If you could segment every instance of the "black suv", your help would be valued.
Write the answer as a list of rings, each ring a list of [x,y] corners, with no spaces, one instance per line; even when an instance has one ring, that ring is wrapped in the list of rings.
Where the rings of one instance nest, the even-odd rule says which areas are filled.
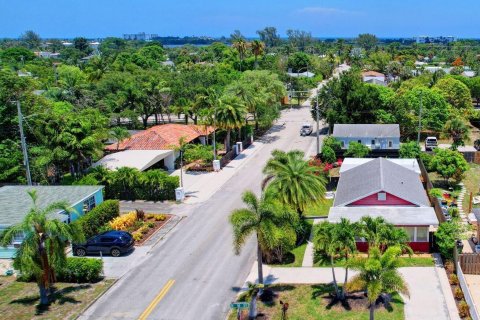
[[[134,241],[132,236],[130,233],[123,231],[108,231],[101,234],[88,239],[86,243],[82,244],[73,244],[72,247],[73,255],[78,256],[84,256],[90,253],[94,254],[98,254],[101,252],[103,254],[109,254],[112,256],[117,257],[124,253],[131,251],[134,247]]]

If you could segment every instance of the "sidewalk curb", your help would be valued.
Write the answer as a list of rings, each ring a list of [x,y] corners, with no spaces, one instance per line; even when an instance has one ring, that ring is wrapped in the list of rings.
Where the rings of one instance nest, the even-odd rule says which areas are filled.
[[[186,216],[180,216],[182,217],[175,216],[179,218],[178,219],[170,229],[153,244],[151,246],[150,250],[147,251],[147,254],[150,254],[153,248],[162,240],[180,223],[185,217]]]
[[[114,278],[112,284],[110,285],[108,289],[103,292],[93,300],[84,308],[81,311],[74,319],[79,319],[90,307],[102,297],[110,290],[114,287],[114,286],[120,279],[121,278]]]

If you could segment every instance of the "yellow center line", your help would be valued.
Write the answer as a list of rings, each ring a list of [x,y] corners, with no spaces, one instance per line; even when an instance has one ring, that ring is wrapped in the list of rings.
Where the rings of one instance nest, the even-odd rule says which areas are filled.
[[[140,316],[137,320],[146,320],[147,318],[152,312],[157,305],[164,297],[168,292],[175,282],[175,280],[171,279],[164,285],[164,286],[159,293],[152,301]]]

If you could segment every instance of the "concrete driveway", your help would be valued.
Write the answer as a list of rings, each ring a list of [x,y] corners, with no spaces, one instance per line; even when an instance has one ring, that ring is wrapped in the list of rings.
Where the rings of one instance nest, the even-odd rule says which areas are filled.
[[[450,319],[447,306],[438,275],[433,267],[412,267],[410,268],[401,268],[400,271],[408,284],[410,293],[410,297],[404,297],[405,303],[405,319],[410,320],[425,320],[429,319],[436,320]]]

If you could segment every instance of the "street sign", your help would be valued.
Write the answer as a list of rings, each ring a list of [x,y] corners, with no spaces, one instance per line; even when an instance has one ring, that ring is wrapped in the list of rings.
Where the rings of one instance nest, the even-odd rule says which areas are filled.
[[[235,303],[231,303],[230,306],[231,309],[245,309],[249,308],[249,303],[247,302],[239,302]]]

